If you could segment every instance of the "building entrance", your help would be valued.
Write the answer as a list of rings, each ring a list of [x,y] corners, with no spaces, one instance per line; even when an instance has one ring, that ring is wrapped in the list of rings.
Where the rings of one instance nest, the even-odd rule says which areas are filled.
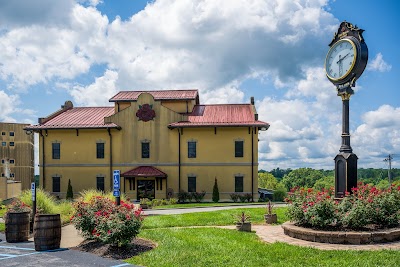
[[[155,197],[155,181],[153,180],[138,180],[137,183],[137,200],[139,200],[142,198],[154,199]]]

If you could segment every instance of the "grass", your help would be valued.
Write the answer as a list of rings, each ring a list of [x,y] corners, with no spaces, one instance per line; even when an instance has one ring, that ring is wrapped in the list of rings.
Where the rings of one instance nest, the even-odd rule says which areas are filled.
[[[211,226],[216,225],[220,226],[225,225],[233,225],[235,220],[233,215],[237,215],[244,211],[251,216],[251,222],[256,223],[262,224],[264,221],[265,208],[251,208],[247,209],[243,208],[237,208],[239,209],[222,210],[218,211],[190,213],[174,215],[149,216],[144,220],[143,229],[149,229],[169,227],[177,227],[200,226]],[[278,223],[282,223],[288,220],[285,214],[286,208],[284,207],[274,209],[278,216]]]
[[[388,250],[372,251],[327,251],[278,243],[268,244],[259,240],[255,233],[246,233],[233,230],[213,228],[171,228],[169,229],[161,229],[145,230],[138,236],[158,242],[158,246],[156,249],[132,258],[127,261],[130,263],[148,267],[157,266],[260,266],[353,266],[397,266],[400,261],[400,252]]]
[[[252,205],[266,205],[266,203],[255,202],[237,203],[228,202],[224,203],[218,202],[220,203],[208,202],[202,202],[200,203],[193,203],[177,204],[167,205],[155,206],[151,208],[154,209],[162,209],[179,208],[183,208],[181,209],[188,208],[207,207],[214,207],[233,206]]]

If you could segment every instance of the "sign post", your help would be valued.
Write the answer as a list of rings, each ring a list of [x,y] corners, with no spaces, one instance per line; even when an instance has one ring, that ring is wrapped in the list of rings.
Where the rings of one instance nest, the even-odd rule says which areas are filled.
[[[36,212],[36,186],[35,182],[32,182],[31,185],[32,200],[33,208],[32,206],[33,214],[33,218],[31,224],[31,231],[33,231],[33,225],[34,219]]]
[[[116,198],[116,201],[117,205],[120,205],[120,171],[118,170],[114,170],[113,173],[113,196],[117,197]]]

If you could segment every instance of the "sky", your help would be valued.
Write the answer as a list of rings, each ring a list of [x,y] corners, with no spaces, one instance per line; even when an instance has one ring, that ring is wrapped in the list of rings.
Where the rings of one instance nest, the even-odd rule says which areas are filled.
[[[58,109],[68,99],[76,106],[113,106],[108,100],[120,90],[199,89],[201,104],[228,103],[249,103],[253,95],[260,120],[270,123],[269,131],[259,133],[259,169],[311,167],[317,169],[333,169],[335,157],[341,145],[342,101],[336,94],[336,89],[327,79],[324,72],[324,62],[328,47],[340,23],[345,20],[365,30],[363,35],[369,50],[369,58],[367,68],[357,82],[355,92],[350,101],[350,128],[352,149],[359,159],[358,166],[362,168],[387,168],[384,158],[394,153],[393,168],[400,168],[400,94],[398,85],[400,77],[399,26],[400,2],[395,0],[378,1],[346,0],[178,0],[120,0],[116,1],[106,0],[0,0],[0,121],[36,124],[39,117],[45,117]],[[36,160],[39,146],[36,141]]]

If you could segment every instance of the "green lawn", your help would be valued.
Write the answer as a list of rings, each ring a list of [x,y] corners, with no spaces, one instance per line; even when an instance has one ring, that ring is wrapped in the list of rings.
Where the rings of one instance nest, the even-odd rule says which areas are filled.
[[[143,229],[149,229],[169,227],[185,227],[192,226],[233,225],[235,220],[233,215],[237,215],[244,211],[251,216],[251,222],[260,224],[264,222],[265,208],[239,208],[237,209],[223,210],[219,211],[205,212],[189,213],[177,215],[171,215],[149,216],[144,220]],[[284,207],[274,209],[278,216],[278,223],[282,223],[288,220],[285,215],[286,208]]]
[[[266,244],[259,240],[255,233],[248,233],[225,229],[211,228],[171,228],[167,229],[142,230],[140,237],[152,240],[158,243],[158,248],[130,259],[129,263],[150,267],[155,266],[267,266],[361,266],[398,266],[400,259],[400,252],[387,250],[379,251],[326,251],[289,245],[282,243]]]
[[[204,202],[200,203],[194,203],[176,204],[170,205],[156,206],[151,208],[154,209],[161,209],[180,208],[187,208],[206,207],[215,207],[230,206],[234,206],[253,205],[266,205],[266,203],[253,202],[239,203],[228,202],[224,203],[218,202],[220,203],[208,202]]]

